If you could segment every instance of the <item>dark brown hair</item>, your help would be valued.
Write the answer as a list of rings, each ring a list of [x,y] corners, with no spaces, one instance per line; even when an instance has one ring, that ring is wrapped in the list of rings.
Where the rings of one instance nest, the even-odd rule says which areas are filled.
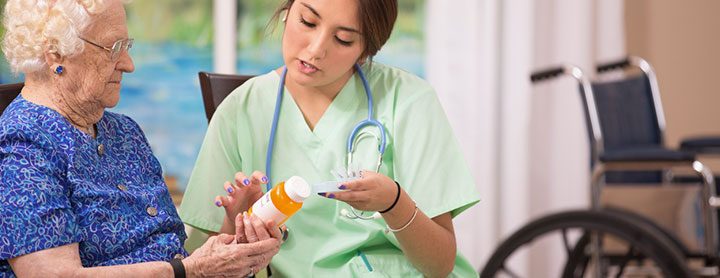
[[[358,0],[358,14],[360,25],[360,30],[365,42],[365,49],[360,57],[372,58],[379,51],[389,38],[392,32],[398,13],[397,0]],[[295,0],[286,0],[283,4],[279,6],[272,17],[268,26],[273,26],[279,19],[282,13],[288,11]]]

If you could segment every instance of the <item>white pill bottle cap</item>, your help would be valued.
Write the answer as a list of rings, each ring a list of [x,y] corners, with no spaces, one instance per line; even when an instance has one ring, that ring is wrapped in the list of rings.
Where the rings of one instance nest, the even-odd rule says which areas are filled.
[[[309,184],[303,178],[296,176],[292,176],[285,182],[284,187],[285,192],[293,201],[298,202],[302,202],[310,196],[311,192],[311,188]]]

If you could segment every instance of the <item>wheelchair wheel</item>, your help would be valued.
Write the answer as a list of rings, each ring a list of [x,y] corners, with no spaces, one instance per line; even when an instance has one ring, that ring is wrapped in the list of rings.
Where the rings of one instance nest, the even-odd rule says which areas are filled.
[[[681,251],[657,229],[617,212],[603,211],[568,211],[547,216],[531,222],[513,234],[496,249],[482,271],[480,277],[520,277],[512,268],[514,255],[525,253],[535,245],[546,246],[557,243],[565,255],[565,265],[561,265],[554,269],[549,265],[549,269],[558,271],[557,277],[593,277],[593,268],[600,265],[601,277],[622,277],[626,276],[657,277],[692,277]],[[591,235],[598,235],[601,248],[599,259],[594,261]]]

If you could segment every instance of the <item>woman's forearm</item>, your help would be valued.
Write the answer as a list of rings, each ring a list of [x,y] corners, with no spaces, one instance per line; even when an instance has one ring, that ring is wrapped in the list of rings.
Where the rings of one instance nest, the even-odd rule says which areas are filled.
[[[171,265],[166,262],[150,262],[126,265],[107,266],[84,268],[81,263],[77,242],[75,243],[39,251],[8,260],[14,273],[19,277],[173,277],[173,271]]]
[[[142,263],[125,265],[107,266],[76,269],[71,277],[165,277],[170,278],[174,277],[173,269],[169,263],[165,262],[148,262]]]
[[[445,277],[453,270],[456,253],[456,245],[451,216],[447,213],[431,219],[422,212],[418,210],[414,220],[403,230],[395,233],[403,251],[413,265],[417,268],[425,275],[431,277]],[[389,226],[394,229],[398,229],[406,225],[411,220],[415,210],[415,204],[411,198],[403,191],[399,200],[395,207],[390,211],[382,215]]]

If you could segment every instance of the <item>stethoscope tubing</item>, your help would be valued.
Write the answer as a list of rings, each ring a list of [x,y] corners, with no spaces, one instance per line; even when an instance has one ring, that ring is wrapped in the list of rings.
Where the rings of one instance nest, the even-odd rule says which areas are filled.
[[[374,107],[372,93],[368,82],[364,73],[359,65],[355,63],[354,67],[362,82],[368,102],[368,117],[357,124],[353,129],[348,138],[346,148],[349,158],[353,151],[353,140],[361,129],[367,126],[374,126],[378,128],[380,132],[380,143],[378,149],[381,158],[384,153],[386,148],[386,134],[384,126],[380,122],[373,118]],[[288,69],[286,65],[283,69],[278,88],[275,106],[268,145],[266,156],[266,160],[265,171],[269,181],[266,185],[266,190],[269,191],[272,185],[271,177],[272,173],[271,171],[272,157],[277,130],[285,83]]]
[[[283,94],[286,76],[287,76],[287,68],[285,65],[282,72],[277,94],[274,112],[273,118],[271,126],[270,137],[267,150],[266,157],[266,176],[268,177],[268,181],[266,185],[266,191],[270,191],[272,186],[271,175],[271,168],[272,156],[276,134],[279,118],[280,109],[282,101]]]

